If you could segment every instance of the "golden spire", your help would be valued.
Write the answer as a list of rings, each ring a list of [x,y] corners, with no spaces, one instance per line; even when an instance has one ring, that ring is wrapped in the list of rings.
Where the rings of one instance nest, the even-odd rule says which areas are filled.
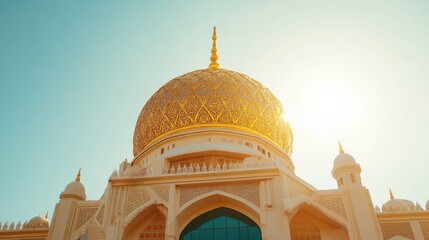
[[[48,219],[48,212],[47,210],[45,217],[45,219]]]
[[[81,169],[79,169],[79,170],[76,177],[75,181],[80,181],[81,171]]]
[[[390,198],[391,200],[394,199],[394,196],[390,188],[389,189]]]
[[[339,147],[339,152],[340,154],[344,153],[344,151],[340,141],[338,141]]]
[[[213,43],[211,51],[212,54],[210,58],[211,62],[208,68],[211,69],[219,69],[220,67],[221,66],[217,63],[218,57],[216,53],[217,53],[216,41],[217,39],[216,31],[216,27],[214,27],[213,30],[213,35],[212,37]]]

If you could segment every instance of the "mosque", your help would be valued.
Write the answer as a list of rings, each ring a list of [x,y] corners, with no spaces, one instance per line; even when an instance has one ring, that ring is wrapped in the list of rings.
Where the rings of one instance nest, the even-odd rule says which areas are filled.
[[[339,153],[333,160],[332,176],[339,186],[335,189],[317,189],[295,174],[295,168],[291,156],[293,145],[293,135],[289,124],[283,120],[284,109],[278,99],[262,84],[244,74],[219,68],[216,43],[217,37],[214,27],[210,64],[207,69],[197,70],[175,78],[164,85],[147,101],[137,120],[133,141],[134,158],[131,162],[123,161],[110,177],[104,193],[98,200],[87,200],[79,171],[75,181],[68,184],[60,195],[51,220],[41,216],[35,217],[24,223],[0,223],[0,239],[65,240],[220,240],[224,239],[231,240],[324,240],[429,239],[429,201],[424,210],[420,205],[407,200],[395,198],[392,193],[381,209],[373,205],[369,191],[362,185],[360,164],[339,145]]]

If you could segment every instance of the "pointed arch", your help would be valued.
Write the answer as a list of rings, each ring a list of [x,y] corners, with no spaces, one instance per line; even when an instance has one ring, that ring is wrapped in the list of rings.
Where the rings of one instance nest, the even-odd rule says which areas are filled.
[[[229,208],[220,207],[202,214],[192,220],[184,229],[180,234],[179,240],[210,239],[222,239],[231,240],[235,239],[252,240],[261,240],[262,238],[261,231],[259,227],[255,222],[245,215]]]
[[[260,223],[259,208],[253,204],[246,200],[231,194],[220,191],[213,191],[206,194],[204,194],[194,199],[186,204],[180,208],[175,221],[177,224],[176,228],[176,232],[177,236],[181,233],[186,226],[196,217],[216,208],[224,207],[232,209],[245,215],[253,221],[260,227]]]
[[[317,207],[306,202],[303,202],[296,207],[291,213],[289,219],[289,223],[291,231],[291,239],[313,239],[317,240],[322,239],[331,239],[334,237],[339,240],[348,240],[349,238],[347,227],[347,224],[332,217],[327,215],[322,211],[323,209]]]
[[[293,209],[289,213],[289,218],[290,222],[291,220],[298,211],[303,208],[306,209],[310,210],[312,212],[316,212],[319,216],[323,216],[332,221],[346,228],[348,224],[347,220],[335,213],[325,208],[316,202],[314,202],[311,198],[302,196],[303,197],[296,200],[293,205]]]
[[[156,224],[157,232],[149,231],[152,234],[156,234],[157,238],[150,238],[153,239],[159,239],[164,238],[165,234],[165,227],[167,215],[167,207],[162,204],[159,204],[153,201],[151,201],[136,209],[133,213],[127,216],[123,223],[123,227],[121,232],[119,235],[123,237],[120,239],[133,239],[143,234],[143,231],[148,232],[148,227],[150,231],[151,226]],[[151,239],[147,237],[155,237],[153,236],[142,236],[141,240],[142,239]],[[160,233],[163,236],[159,236]]]

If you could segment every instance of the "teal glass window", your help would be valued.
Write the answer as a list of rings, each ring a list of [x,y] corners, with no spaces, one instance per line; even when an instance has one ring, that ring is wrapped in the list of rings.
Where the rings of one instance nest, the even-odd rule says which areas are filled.
[[[228,208],[221,207],[205,213],[197,217],[189,223],[180,235],[180,240],[261,240],[261,231],[256,223],[248,217],[241,213]]]

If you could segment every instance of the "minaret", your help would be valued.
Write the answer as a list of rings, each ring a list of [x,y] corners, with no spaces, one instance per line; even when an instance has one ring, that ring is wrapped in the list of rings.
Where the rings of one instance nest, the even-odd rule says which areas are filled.
[[[80,181],[81,174],[81,170],[80,168],[76,176],[75,181],[70,182],[65,188],[63,192],[60,195],[60,201],[56,205],[54,213],[53,213],[51,225],[56,227],[50,231],[48,235],[47,240],[63,239],[65,233],[67,229],[68,222],[63,220],[69,218],[72,213],[74,203],[87,200],[86,199],[85,189],[83,185]],[[48,216],[48,212],[45,217],[46,219]]]
[[[334,162],[334,166],[332,170],[332,175],[337,181],[338,186],[340,189],[346,187],[358,186],[362,186],[361,177],[360,178],[361,169],[360,165],[356,163],[355,159],[350,155],[344,152],[344,149],[339,141],[339,155],[335,158]]]
[[[349,196],[345,203],[346,207],[350,209],[355,213],[355,217],[349,220],[357,223],[354,225],[359,227],[353,230],[357,232],[361,239],[383,239],[380,228],[375,213],[372,201],[369,192],[362,184],[360,173],[361,173],[361,169],[360,165],[356,163],[355,159],[350,155],[345,152],[340,142],[339,144],[339,154],[334,161],[334,166],[332,170],[332,175],[337,181],[338,187],[340,191]]]

